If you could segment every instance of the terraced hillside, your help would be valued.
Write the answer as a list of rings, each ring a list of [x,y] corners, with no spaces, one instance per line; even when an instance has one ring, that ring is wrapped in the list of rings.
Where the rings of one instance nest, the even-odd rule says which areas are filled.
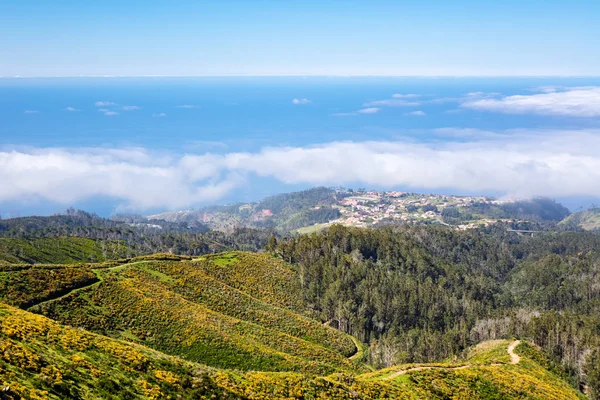
[[[358,352],[356,346],[349,336],[307,316],[298,282],[287,265],[269,255],[246,253],[226,253],[193,260],[163,256],[134,259],[125,264],[107,268],[79,267],[88,277],[91,270],[96,279],[90,279],[87,286],[79,284],[75,290],[65,293],[69,280],[64,278],[65,287],[52,289],[61,296],[48,296],[48,300],[31,307],[31,311],[43,314],[63,323],[113,337],[145,344],[158,350],[216,367],[268,371],[292,371],[317,374],[360,371],[361,367],[347,358]],[[16,271],[12,273],[24,275],[24,271]],[[62,272],[66,277],[68,269],[64,268]]]
[[[443,399],[452,398],[487,399],[574,399],[583,398],[556,375],[546,369],[537,361],[540,357],[536,349],[526,343],[514,346],[514,342],[498,341],[482,346],[459,364],[409,365],[367,374],[334,373],[326,375],[304,374],[292,372],[243,372],[217,369],[161,353],[148,347],[95,334],[62,325],[47,318],[0,303],[0,381],[3,399],[60,399],[75,398],[98,399],[215,399],[375,399],[382,398],[413,399]]]

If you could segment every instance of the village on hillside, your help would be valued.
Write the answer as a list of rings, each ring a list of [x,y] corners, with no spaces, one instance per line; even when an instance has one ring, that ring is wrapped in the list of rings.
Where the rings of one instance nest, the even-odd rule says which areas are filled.
[[[404,223],[425,224],[436,223],[448,225],[443,218],[445,210],[469,207],[475,204],[502,204],[511,202],[511,200],[496,200],[481,196],[460,196],[433,194],[422,194],[394,191],[355,191],[344,189],[338,189],[335,196],[336,200],[332,207],[339,209],[341,216],[337,219],[325,224],[302,228],[298,231],[309,231],[313,229],[319,229],[334,223],[350,226],[363,227],[389,223]],[[459,229],[469,229],[482,226],[486,226],[503,220],[475,216],[472,220],[455,226]],[[316,205],[315,209],[321,207]]]

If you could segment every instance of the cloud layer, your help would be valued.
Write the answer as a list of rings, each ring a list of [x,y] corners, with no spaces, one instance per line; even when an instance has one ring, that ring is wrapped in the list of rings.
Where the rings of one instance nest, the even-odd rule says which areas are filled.
[[[418,143],[408,139],[390,142],[334,142],[305,147],[268,147],[256,152],[241,152],[176,155],[157,154],[145,149],[59,149],[55,148],[0,151],[0,202],[16,201],[29,198],[36,198],[65,205],[100,196],[117,199],[124,207],[137,210],[158,209],[180,209],[216,202],[251,179],[269,178],[288,184],[321,185],[352,185],[484,193],[491,192],[517,196],[600,196],[600,131],[544,131],[518,130],[503,132],[489,132],[470,129],[445,129],[432,132],[439,137],[454,138],[451,142],[436,140]]]
[[[501,112],[511,114],[527,114],[550,115],[576,117],[600,117],[600,87],[578,87],[574,88],[565,88],[559,91],[555,88],[543,88],[543,93],[528,95],[519,95],[509,96],[498,99],[482,99],[468,100],[463,103],[461,107],[485,111]]]

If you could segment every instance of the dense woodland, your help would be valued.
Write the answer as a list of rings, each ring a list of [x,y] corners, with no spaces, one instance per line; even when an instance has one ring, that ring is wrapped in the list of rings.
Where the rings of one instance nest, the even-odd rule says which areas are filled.
[[[468,221],[473,220],[475,216],[493,219],[510,219],[533,222],[541,226],[551,226],[554,228],[556,223],[567,217],[570,213],[568,209],[561,204],[548,198],[533,198],[535,199],[496,204],[477,202],[467,207],[447,207],[441,212],[444,222],[451,224],[458,224]]]
[[[570,376],[575,383],[586,382],[600,395],[597,384],[600,338],[600,236],[591,233],[573,232],[539,234],[533,238],[506,231],[498,227],[475,231],[458,231],[442,227],[390,227],[369,230],[335,226],[321,233],[287,239],[276,245],[274,238],[270,243],[271,249],[297,268],[305,301],[326,320],[370,345],[370,362],[378,368],[406,362],[426,362],[454,357],[467,347],[482,340],[517,336],[530,339],[553,355],[565,374]]]
[[[119,215],[110,220],[79,210],[68,210],[67,213],[48,217],[28,217],[0,220],[0,261],[15,263],[43,263],[96,262],[161,252],[167,252],[183,255],[198,255],[228,250],[256,251],[264,248],[270,235],[270,231],[239,227],[228,233],[217,231],[210,231],[203,225],[150,220],[134,215]],[[60,238],[87,238],[87,241],[74,239],[64,241]],[[58,253],[65,253],[60,258],[56,259]]]

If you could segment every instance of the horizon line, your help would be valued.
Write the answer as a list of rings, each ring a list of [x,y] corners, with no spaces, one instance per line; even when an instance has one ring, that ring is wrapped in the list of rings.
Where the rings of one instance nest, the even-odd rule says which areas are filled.
[[[15,75],[13,76],[0,76],[0,79],[64,79],[87,78],[284,78],[288,77],[301,78],[600,78],[600,74],[596,75],[560,74],[524,75],[517,74],[497,75],[492,74],[488,75],[474,75],[464,74],[456,75],[450,74],[446,75],[442,74],[438,75],[419,75],[415,74],[399,75],[383,75],[361,74],[352,75],[338,74],[327,74],[323,75],[311,74],[245,74],[227,75],[208,74],[204,75],[90,75],[28,76]]]

